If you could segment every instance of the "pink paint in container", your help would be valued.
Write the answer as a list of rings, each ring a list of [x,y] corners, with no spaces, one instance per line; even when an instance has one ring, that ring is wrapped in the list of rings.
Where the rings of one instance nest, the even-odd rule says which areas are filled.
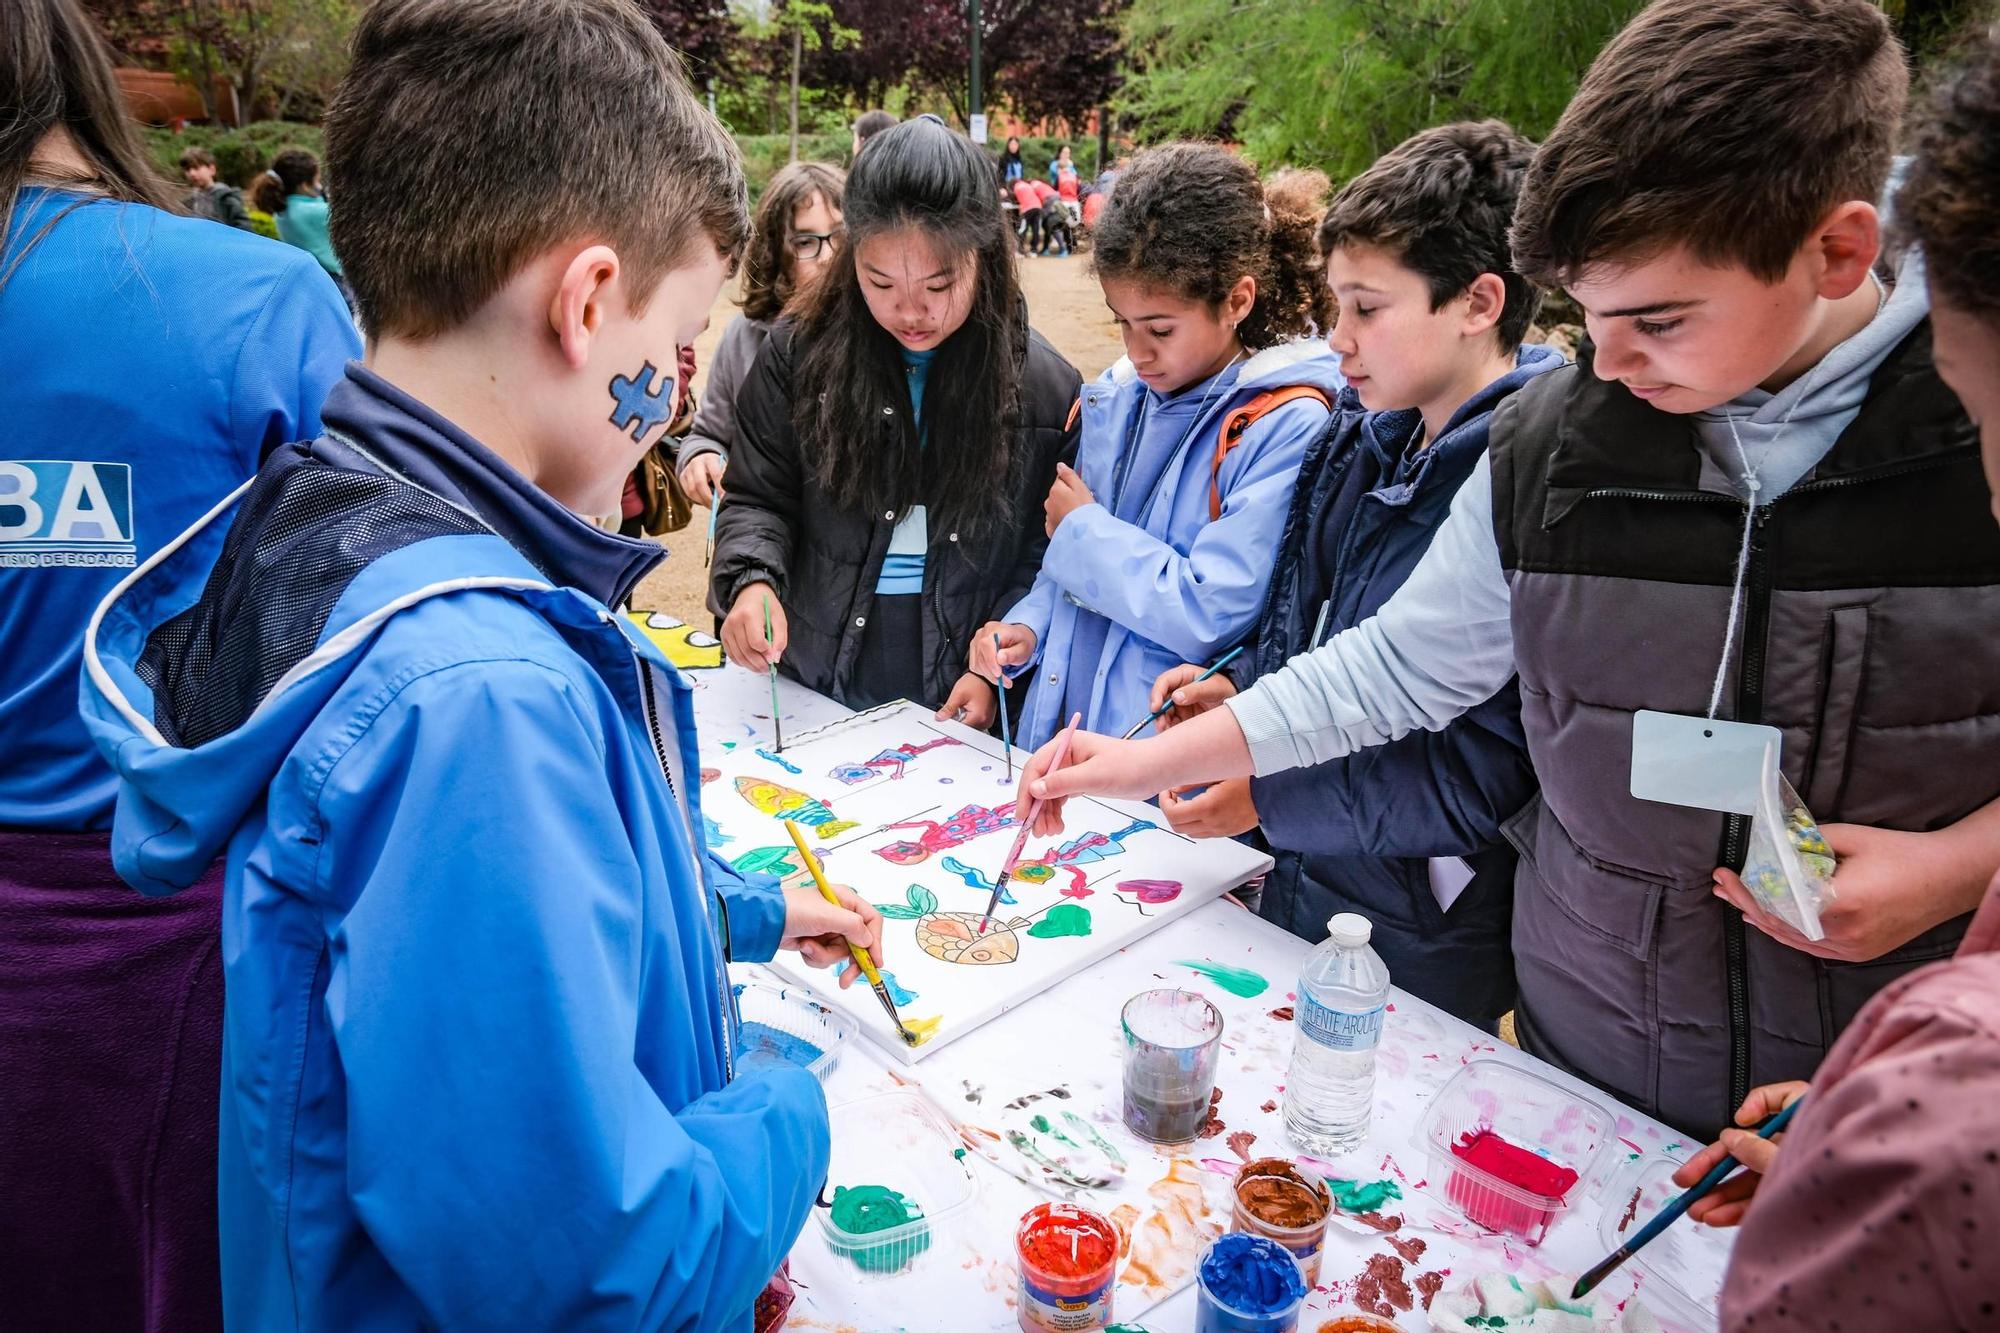
[[[1471,1061],[1440,1091],[1425,1120],[1423,1135],[1430,1152],[1430,1186],[1474,1223],[1539,1245],[1549,1229],[1585,1191],[1613,1132],[1613,1120],[1600,1106],[1539,1076],[1500,1060]]]

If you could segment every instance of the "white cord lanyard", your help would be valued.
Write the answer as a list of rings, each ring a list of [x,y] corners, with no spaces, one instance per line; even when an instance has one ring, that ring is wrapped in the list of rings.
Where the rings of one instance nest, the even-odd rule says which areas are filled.
[[[1742,471],[1741,478],[1746,494],[1745,520],[1737,558],[1723,646],[1706,715],[1711,721],[1716,717],[1735,645],[1739,617],[1747,579],[1747,569],[1762,483],[1757,470],[1783,436],[1797,408],[1807,398],[1824,358],[1807,375],[1798,394],[1780,422],[1771,440],[1760,453],[1757,466],[1752,464],[1738,435],[1733,416],[1724,416]]]

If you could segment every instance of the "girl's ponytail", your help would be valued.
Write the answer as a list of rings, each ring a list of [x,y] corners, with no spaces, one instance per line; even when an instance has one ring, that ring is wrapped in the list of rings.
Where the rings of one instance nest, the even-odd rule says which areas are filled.
[[[1324,335],[1332,326],[1333,306],[1316,240],[1316,230],[1330,190],[1329,178],[1318,170],[1284,169],[1263,184],[1263,199],[1268,219],[1265,272],[1258,274],[1258,293],[1253,308],[1237,331],[1245,346],[1255,348],[1306,337]]]
[[[1133,277],[1177,291],[1186,298],[1219,305],[1245,274],[1255,279],[1257,292],[1251,311],[1235,332],[1249,351],[1326,331],[1334,309],[1317,252],[1315,230],[1330,184],[1318,171],[1284,171],[1262,185],[1253,166],[1237,155],[1214,144],[1182,142],[1145,150],[1123,174],[1093,234],[1092,262],[1099,275]]]

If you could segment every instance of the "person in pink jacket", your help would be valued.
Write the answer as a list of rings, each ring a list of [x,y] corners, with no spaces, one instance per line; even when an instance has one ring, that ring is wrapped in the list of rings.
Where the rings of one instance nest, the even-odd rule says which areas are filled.
[[[1992,1260],[2000,1236],[2000,879],[1996,877],[1953,959],[1910,974],[1875,995],[1832,1049],[1811,1082],[1755,1088],[1735,1117],[1748,1127],[1810,1092],[1790,1131],[1771,1144],[1734,1128],[1685,1166],[1675,1180],[1689,1186],[1727,1153],[1752,1168],[1692,1207],[1690,1217],[1719,1227],[1742,1223],[1720,1304],[1726,1333],[2000,1329],[2000,1282]],[[2000,29],[1970,47],[1965,67],[1936,90],[1894,212],[1905,239],[1927,255],[1935,365],[1981,429],[1981,452],[2000,518]]]

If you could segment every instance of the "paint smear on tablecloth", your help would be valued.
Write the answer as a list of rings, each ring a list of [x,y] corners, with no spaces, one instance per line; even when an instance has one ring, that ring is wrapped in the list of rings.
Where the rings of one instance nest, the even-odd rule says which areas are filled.
[[[1206,977],[1232,994],[1245,999],[1263,993],[1269,986],[1268,980],[1253,970],[1221,964],[1206,960],[1176,960],[1176,965],[1186,967]]]

